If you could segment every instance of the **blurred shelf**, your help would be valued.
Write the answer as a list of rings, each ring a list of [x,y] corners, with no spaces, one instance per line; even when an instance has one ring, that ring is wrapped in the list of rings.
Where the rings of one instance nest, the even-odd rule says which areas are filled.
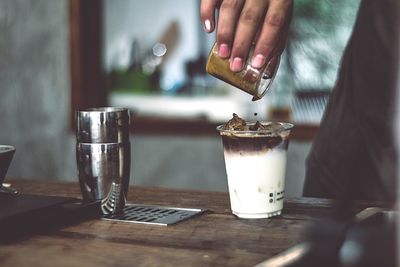
[[[155,96],[114,93],[109,96],[109,104],[113,106],[123,106],[131,109],[132,113],[132,118],[131,129],[133,134],[170,135],[211,136],[218,136],[216,129],[217,126],[226,122],[231,118],[232,113],[227,111],[233,111],[239,114],[246,114],[248,108],[235,98],[224,96],[198,96],[194,97],[188,96]],[[294,126],[291,136],[291,140],[306,141],[310,141],[314,139],[319,129],[319,123],[307,121],[293,121]]]
[[[323,115],[326,106],[329,100],[330,92],[329,90],[303,90],[301,91],[297,91],[293,99],[291,109],[292,107],[292,114],[294,122],[300,122],[308,124],[319,124]]]
[[[169,135],[179,135],[202,136],[220,136],[216,130],[216,127],[225,122],[210,122],[202,118],[187,119],[177,118],[165,118],[145,116],[132,116],[131,130],[133,134]],[[296,124],[291,134],[291,140],[302,141],[310,141],[314,139],[317,134],[319,129],[319,125],[313,124]]]
[[[243,114],[245,109],[236,99],[228,96],[179,96],[157,95],[137,95],[125,93],[113,93],[109,95],[109,103],[113,106],[123,106],[131,109],[135,113],[141,115],[168,119],[171,118],[186,120],[190,120],[200,118],[212,122],[216,122],[229,120],[232,114],[225,111],[232,110],[239,114]]]

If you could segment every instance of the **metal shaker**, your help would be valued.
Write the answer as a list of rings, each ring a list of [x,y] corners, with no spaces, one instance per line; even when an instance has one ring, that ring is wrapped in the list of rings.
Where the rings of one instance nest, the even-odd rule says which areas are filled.
[[[105,108],[94,108],[76,111],[76,121],[77,125],[76,134],[77,141],[76,148],[76,159],[79,176],[80,187],[84,199],[101,199],[103,214],[114,214],[122,212],[126,202],[128,191],[130,175],[130,152],[131,148],[129,138],[130,119],[129,110],[125,108],[103,107]]]
[[[129,134],[130,116],[128,108],[105,107],[103,108],[91,108],[77,111],[76,116],[77,128],[76,133],[77,143],[124,143],[129,142]]]

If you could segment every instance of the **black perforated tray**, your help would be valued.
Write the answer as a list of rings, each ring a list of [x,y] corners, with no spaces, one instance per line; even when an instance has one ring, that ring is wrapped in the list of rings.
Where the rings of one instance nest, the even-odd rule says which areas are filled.
[[[165,226],[177,223],[188,219],[200,214],[206,210],[200,209],[179,208],[173,207],[167,207],[148,205],[131,204],[127,204],[124,209],[123,214],[109,215],[105,216],[104,219],[109,220],[116,221],[120,221],[134,223],[150,224],[157,225],[161,225]]]

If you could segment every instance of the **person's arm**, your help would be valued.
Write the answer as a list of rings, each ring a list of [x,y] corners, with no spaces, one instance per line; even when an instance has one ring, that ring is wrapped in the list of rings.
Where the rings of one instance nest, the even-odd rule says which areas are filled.
[[[265,63],[278,56],[282,53],[285,47],[286,39],[292,13],[293,5],[293,0],[202,0],[200,10],[201,19],[206,32],[213,32],[215,28],[217,31],[217,43],[219,56],[223,58],[230,58],[230,67],[232,71],[239,71],[242,69],[252,43],[255,41],[256,45],[252,61],[252,66],[256,68],[261,68]],[[215,14],[217,9],[219,9],[218,22],[216,26]]]

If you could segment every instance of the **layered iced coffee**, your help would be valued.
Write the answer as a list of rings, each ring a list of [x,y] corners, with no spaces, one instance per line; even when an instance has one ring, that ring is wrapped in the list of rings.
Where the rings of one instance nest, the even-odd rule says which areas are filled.
[[[263,123],[258,121],[254,123],[248,123],[235,114],[232,119],[225,124],[217,127],[222,137],[226,169],[232,213],[239,217],[244,218],[266,218],[280,214],[283,207],[286,163],[286,156],[288,145],[290,129],[294,126],[288,123],[273,122]]]

